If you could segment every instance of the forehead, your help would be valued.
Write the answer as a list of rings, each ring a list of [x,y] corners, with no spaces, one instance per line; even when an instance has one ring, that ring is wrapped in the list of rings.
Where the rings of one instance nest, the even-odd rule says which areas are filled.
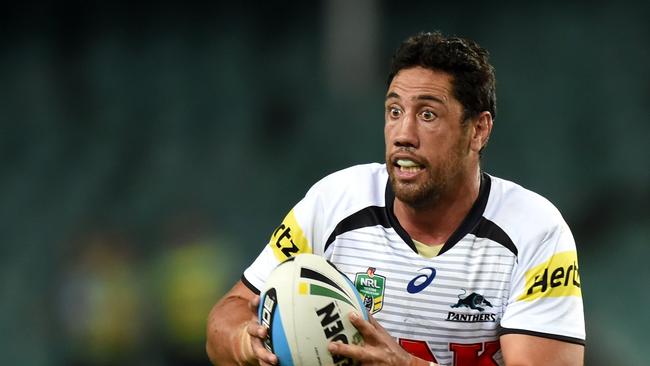
[[[429,95],[446,102],[450,102],[454,100],[452,92],[452,76],[446,72],[440,71],[436,71],[418,66],[400,70],[392,80],[387,92],[387,98],[397,95],[401,99],[415,99]]]

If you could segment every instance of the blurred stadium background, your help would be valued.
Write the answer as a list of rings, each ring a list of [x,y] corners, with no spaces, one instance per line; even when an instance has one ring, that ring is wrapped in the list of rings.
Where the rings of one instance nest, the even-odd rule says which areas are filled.
[[[548,197],[558,206],[573,229],[579,247],[588,333],[587,365],[648,365],[650,250],[650,76],[650,6],[640,1],[472,2],[333,0],[318,2],[171,2],[57,1],[6,3],[0,8],[0,363],[7,365],[208,365],[203,349],[205,319],[209,309],[255,257],[280,219],[319,177],[348,165],[383,160],[382,99],[389,56],[402,39],[423,29],[471,37],[490,50],[497,70],[499,114],[483,166],[489,172],[518,182]]]

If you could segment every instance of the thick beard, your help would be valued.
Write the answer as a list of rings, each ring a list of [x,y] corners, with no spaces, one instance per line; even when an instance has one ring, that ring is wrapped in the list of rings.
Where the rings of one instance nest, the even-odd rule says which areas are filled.
[[[432,207],[436,205],[446,193],[452,190],[463,174],[465,165],[464,158],[467,153],[462,147],[466,145],[463,139],[453,148],[447,158],[435,167],[428,164],[425,167],[427,174],[427,179],[422,183],[404,183],[397,180],[394,175],[394,170],[399,168],[392,165],[387,156],[387,164],[390,184],[396,198],[409,206],[416,208]]]
[[[439,174],[434,174],[433,169],[427,169],[428,176],[425,182],[421,184],[415,183],[405,183],[397,181],[393,173],[393,169],[398,169],[400,168],[394,167],[389,170],[389,178],[391,186],[396,198],[408,205],[414,208],[418,208],[434,206],[440,199],[447,188],[446,183]]]

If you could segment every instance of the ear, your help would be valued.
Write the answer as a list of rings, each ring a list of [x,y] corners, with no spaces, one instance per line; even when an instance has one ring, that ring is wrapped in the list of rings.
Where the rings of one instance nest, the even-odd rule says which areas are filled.
[[[490,112],[486,111],[483,111],[476,117],[472,124],[470,131],[470,146],[471,150],[479,153],[486,146],[490,136],[493,125],[493,121]]]

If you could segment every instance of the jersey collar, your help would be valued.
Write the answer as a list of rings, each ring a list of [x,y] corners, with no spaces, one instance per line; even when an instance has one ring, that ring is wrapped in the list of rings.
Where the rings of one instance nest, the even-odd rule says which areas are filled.
[[[456,230],[452,234],[441,249],[439,254],[442,254],[451,248],[466,235],[474,231],[474,230],[480,222],[486,207],[489,196],[491,184],[491,177],[486,173],[482,171],[479,193],[477,198],[467,215]],[[394,213],[394,204],[395,196],[387,178],[385,192],[386,214],[391,225],[398,234],[413,251],[418,252],[411,237],[401,225]]]

